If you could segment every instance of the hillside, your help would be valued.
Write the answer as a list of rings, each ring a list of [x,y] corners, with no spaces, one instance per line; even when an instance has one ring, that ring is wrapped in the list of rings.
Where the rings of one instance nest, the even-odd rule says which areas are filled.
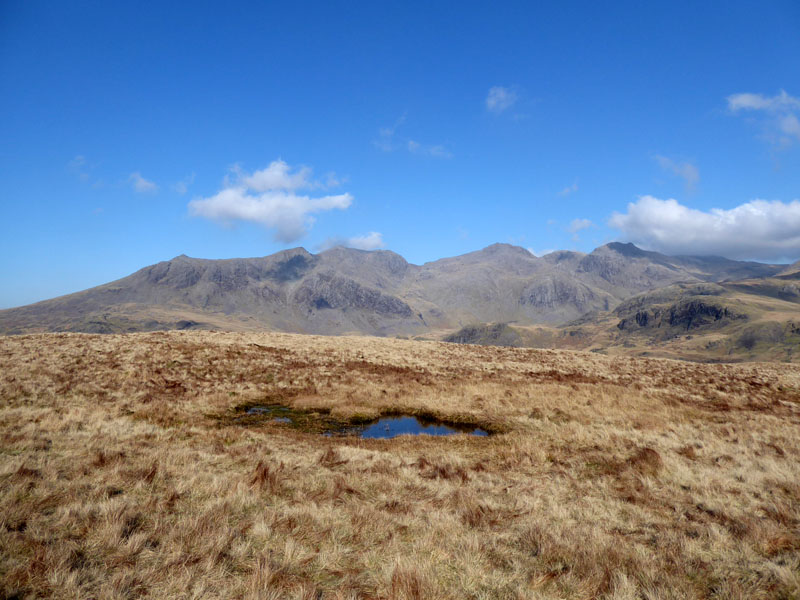
[[[509,345],[519,347],[546,347],[581,349],[618,355],[671,357],[703,361],[730,361],[747,360],[800,361],[800,281],[775,277],[718,283],[677,284],[636,295],[622,302],[612,311],[593,312],[560,327],[539,327],[514,324],[472,325],[442,337],[446,341],[486,345]]]
[[[471,346],[367,337],[323,337],[268,333],[159,332],[121,335],[48,334],[0,336],[0,598],[354,598],[397,599],[528,598],[574,600],[589,598],[795,598],[800,592],[797,576],[800,553],[800,372],[792,364],[703,365],[658,359],[614,357],[578,352]],[[493,435],[378,439],[316,433],[318,422],[362,423],[381,415],[398,413],[479,426]],[[287,424],[250,408],[277,404],[300,420]]]
[[[419,265],[410,264],[397,254],[382,250],[369,252],[338,247],[314,255],[299,247],[262,258],[211,260],[181,256],[144,268],[125,278],[81,292],[27,306],[0,311],[0,333],[59,331],[110,333],[172,329],[220,329],[236,331],[280,331],[323,334],[420,335],[475,323],[496,322],[560,325],[593,311],[610,311],[632,295],[681,282],[713,282],[773,275],[785,267],[712,258],[672,257],[641,250],[631,244],[610,243],[588,254],[560,251],[539,258],[519,247],[498,243],[476,252]]]
[[[788,266],[777,274],[780,276],[796,276],[800,275],[800,261],[796,261],[796,262]]]

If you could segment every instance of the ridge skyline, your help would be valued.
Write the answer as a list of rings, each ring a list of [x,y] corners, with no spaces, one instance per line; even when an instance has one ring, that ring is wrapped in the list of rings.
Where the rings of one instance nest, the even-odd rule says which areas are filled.
[[[258,258],[204,259],[182,255],[144,267],[124,277],[85,290],[0,312],[0,333],[51,331],[115,332],[185,328],[280,331],[324,334],[413,335],[456,329],[472,323],[511,322],[526,325],[559,326],[590,313],[611,311],[632,296],[676,284],[702,284],[778,276],[791,268],[784,265],[739,261],[716,257],[670,256],[641,249],[634,245],[612,242],[587,253],[560,251],[538,257],[519,246],[499,242],[473,252],[415,265],[391,250],[362,250],[337,246],[314,255],[300,246]]]
[[[603,248],[609,248],[632,249],[636,255],[641,253],[664,256],[675,258],[701,258],[711,260],[720,260],[738,263],[749,263],[763,265],[777,265],[788,267],[800,263],[800,260],[794,263],[786,262],[773,263],[754,260],[738,260],[716,255],[699,255],[683,254],[671,255],[645,249],[631,242],[611,241],[598,246],[589,252],[583,252],[578,250],[558,249],[542,254],[535,254],[530,248],[507,242],[495,242],[476,250],[472,250],[461,254],[450,255],[419,263],[410,262],[401,254],[388,248],[367,249],[355,248],[340,244],[314,252],[302,246],[297,246],[280,250],[271,254],[261,255],[220,258],[190,256],[184,253],[157,262],[166,262],[183,258],[201,261],[229,261],[258,259],[295,252],[301,250],[311,256],[323,255],[338,250],[344,250],[362,253],[389,253],[400,257],[410,265],[420,267],[443,261],[477,254],[495,249],[506,248],[523,251],[533,259],[543,259],[548,256],[563,255],[588,256]],[[94,288],[105,284],[101,283],[96,285],[37,300],[31,302],[9,306],[0,306],[0,311],[23,307],[67,296]],[[124,275],[112,280],[108,283],[127,277]]]

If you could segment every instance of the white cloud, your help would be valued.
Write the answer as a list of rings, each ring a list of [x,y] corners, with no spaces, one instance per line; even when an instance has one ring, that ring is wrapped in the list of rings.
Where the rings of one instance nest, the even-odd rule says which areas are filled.
[[[385,247],[384,246],[384,242],[381,233],[373,231],[361,236],[350,237],[347,244],[350,247],[363,250],[373,250]]]
[[[656,155],[654,158],[658,163],[661,168],[674,174],[675,175],[684,179],[687,190],[694,190],[700,178],[699,169],[694,165],[688,162],[678,162],[664,156]]]
[[[347,238],[336,237],[328,238],[319,246],[321,250],[326,250],[338,246],[346,247],[363,250],[374,250],[386,247],[381,233],[372,231],[364,235]]]
[[[577,182],[574,182],[573,184],[562,189],[558,194],[560,196],[566,196],[573,193],[578,191],[579,187]]]
[[[297,190],[317,188],[321,185],[311,180],[311,168],[303,167],[292,174],[291,167],[281,160],[272,162],[266,169],[249,174],[236,167],[232,170],[233,177],[226,177],[223,188],[214,197],[193,199],[188,205],[191,214],[226,224],[236,221],[247,221],[260,224],[274,230],[274,239],[288,244],[305,235],[314,222],[313,214],[337,209],[343,210],[349,207],[353,199],[349,193],[316,197],[298,194]]]
[[[568,232],[575,234],[582,230],[586,229],[592,226],[593,222],[588,219],[582,218],[580,219],[574,219],[570,224],[568,228]]]
[[[182,195],[186,194],[190,185],[194,183],[195,177],[195,173],[191,174],[173,185],[173,189],[179,194]]]
[[[739,259],[780,260],[800,256],[800,199],[785,203],[778,201],[754,200],[730,209],[712,209],[707,212],[687,207],[672,199],[663,200],[650,196],[641,196],[636,203],[629,203],[625,214],[614,213],[609,220],[610,226],[621,231],[624,238],[648,248],[669,254],[716,255]]]
[[[489,91],[485,102],[488,111],[499,114],[511,107],[518,99],[517,93],[507,87],[497,86],[493,86]]]
[[[291,173],[291,167],[284,161],[280,159],[272,162],[267,168],[255,172],[250,175],[245,174],[236,166],[234,170],[246,187],[256,192],[266,192],[278,190],[294,191],[300,189],[308,189],[316,186],[310,178],[312,169],[304,166],[299,168],[295,173]]]
[[[134,172],[129,176],[128,180],[131,184],[136,192],[141,193],[155,193],[158,189],[158,185],[152,181],[146,179],[138,172]]]
[[[729,107],[732,111],[745,110],[764,110],[774,112],[779,112],[789,110],[796,110],[800,109],[800,99],[790,96],[785,90],[781,90],[779,94],[773,97],[766,97],[761,94],[745,93],[733,94],[727,98]]]
[[[792,96],[782,90],[775,97],[767,97],[761,94],[747,93],[738,93],[727,97],[728,109],[733,113],[738,113],[742,111],[750,111],[760,113],[763,119],[762,125],[764,129],[766,138],[774,144],[785,147],[796,141],[800,141],[800,121],[797,116],[800,111],[800,99]]]

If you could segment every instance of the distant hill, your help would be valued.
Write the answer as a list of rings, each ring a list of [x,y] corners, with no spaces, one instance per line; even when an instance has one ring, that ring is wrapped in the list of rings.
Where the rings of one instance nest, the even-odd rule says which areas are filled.
[[[470,325],[443,337],[444,341],[476,344],[579,349],[635,356],[656,356],[708,361],[764,360],[769,361],[800,361],[800,278],[787,281],[783,275],[729,282],[676,284],[635,295],[622,302],[613,310],[588,313],[571,322],[555,327],[500,323]]]
[[[113,332],[177,329],[271,330],[325,334],[360,333],[375,335],[424,335],[477,323],[501,323],[562,325],[588,313],[612,311],[634,295],[680,283],[720,282],[775,276],[786,267],[712,257],[672,257],[639,249],[632,244],[610,243],[588,254],[561,251],[538,258],[523,248],[499,243],[472,253],[419,265],[411,264],[397,254],[386,250],[364,251],[338,247],[313,255],[301,247],[258,258],[211,260],[180,256],[142,269],[125,278],[84,291],[22,307],[0,311],[0,332],[8,334],[41,331]]]

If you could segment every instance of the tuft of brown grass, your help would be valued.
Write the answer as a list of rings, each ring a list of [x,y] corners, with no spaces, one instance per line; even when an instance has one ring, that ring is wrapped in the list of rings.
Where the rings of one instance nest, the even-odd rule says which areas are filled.
[[[340,465],[346,464],[348,462],[346,459],[342,459],[338,451],[333,447],[328,447],[326,451],[321,454],[317,462],[321,465],[330,469]]]
[[[633,470],[642,475],[649,476],[655,476],[663,469],[664,463],[659,453],[651,448],[641,448],[627,461],[627,465]]]
[[[390,600],[426,600],[432,597],[429,585],[418,566],[407,564],[398,564],[395,567],[391,577]]]
[[[250,485],[257,488],[272,494],[280,492],[282,488],[282,480],[284,467],[283,462],[276,467],[272,467],[263,461],[259,461],[250,479]]]

